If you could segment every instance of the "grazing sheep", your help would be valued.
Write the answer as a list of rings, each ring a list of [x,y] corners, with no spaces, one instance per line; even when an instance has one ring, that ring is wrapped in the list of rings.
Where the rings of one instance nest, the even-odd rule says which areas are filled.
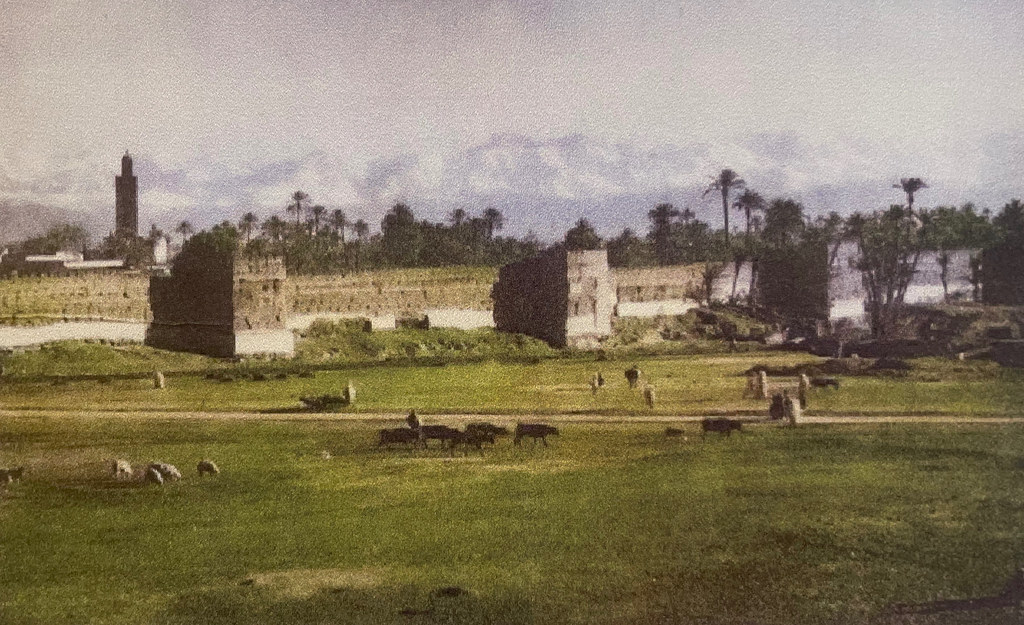
[[[119,459],[115,459],[111,461],[111,471],[114,478],[119,480],[131,478],[133,471],[131,465],[127,460]]]
[[[149,466],[146,471],[143,477],[144,482],[151,483],[159,485],[163,485],[164,479],[160,471],[153,466]]]
[[[393,429],[383,429],[379,430],[378,447],[395,443],[406,444],[416,443],[419,439],[419,433],[417,429],[407,428],[395,428]]]
[[[559,435],[558,429],[552,426],[544,424],[529,424],[517,423],[514,432],[514,444],[518,446],[523,437],[530,437],[534,439],[534,445],[538,438],[543,442],[545,446],[549,446],[546,440],[546,436]]]
[[[702,436],[708,432],[716,432],[730,436],[732,431],[742,431],[742,422],[737,420],[726,418],[706,418],[702,420]]]
[[[203,476],[207,474],[216,475],[220,472],[218,466],[211,460],[205,459],[198,462],[197,467],[197,471],[200,476]]]
[[[629,388],[633,389],[637,387],[642,373],[640,369],[635,365],[629,369],[625,370],[625,376],[629,385]]]
[[[682,429],[671,427],[667,427],[664,432],[665,437],[681,437],[684,433]]]
[[[155,469],[161,476],[164,480],[181,480],[182,475],[176,467],[170,464],[164,463],[151,463],[148,467],[148,469]]]
[[[644,387],[643,392],[644,399],[646,404],[649,409],[653,409],[655,406],[656,394],[656,390],[654,386],[649,384]]]

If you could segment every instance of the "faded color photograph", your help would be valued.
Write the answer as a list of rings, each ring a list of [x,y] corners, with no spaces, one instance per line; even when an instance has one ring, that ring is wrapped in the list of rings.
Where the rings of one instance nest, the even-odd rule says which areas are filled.
[[[1018,0],[721,0],[481,0],[221,1],[0,0],[0,625],[397,624],[967,625],[1024,623],[1024,7]]]

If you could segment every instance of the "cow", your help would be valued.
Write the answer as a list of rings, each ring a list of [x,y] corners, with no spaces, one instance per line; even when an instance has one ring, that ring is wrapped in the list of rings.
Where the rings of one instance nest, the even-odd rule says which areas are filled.
[[[836,390],[840,389],[840,384],[839,380],[833,377],[815,377],[810,380],[810,385],[817,388],[824,388],[829,387]]]
[[[548,436],[560,435],[558,429],[552,426],[544,424],[517,423],[514,432],[514,444],[518,446],[522,438],[527,437],[533,438],[535,443],[538,438],[542,441],[545,446],[549,446],[545,438]]]
[[[493,425],[494,424],[483,422],[473,422],[465,425],[465,431],[468,433],[473,431],[489,435],[493,438],[500,436],[506,436],[510,434],[509,430],[505,427]]]
[[[406,445],[417,442],[420,438],[418,430],[409,428],[396,428],[392,429],[383,429],[379,430],[378,447],[397,443]]]
[[[443,425],[421,425],[418,430],[419,440],[423,447],[426,448],[428,440],[433,439],[445,442],[452,446],[462,438],[463,433],[456,429]]]
[[[726,418],[706,418],[702,420],[702,436],[708,432],[718,432],[730,437],[733,430],[742,431],[742,422],[737,420]]]

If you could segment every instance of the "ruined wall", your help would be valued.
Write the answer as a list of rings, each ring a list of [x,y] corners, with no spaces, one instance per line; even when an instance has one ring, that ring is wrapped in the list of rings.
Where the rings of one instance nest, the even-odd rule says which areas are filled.
[[[143,321],[149,318],[149,308],[147,300],[147,276],[137,272],[113,272],[80,274],[63,277],[19,277],[0,280],[0,319],[35,317],[86,319],[135,320]]]
[[[598,339],[611,335],[611,322],[616,303],[615,280],[608,266],[606,249],[595,251],[575,251],[565,252],[568,287],[567,315],[565,328],[566,344],[572,347],[583,347],[596,346]]]
[[[294,350],[294,337],[286,325],[290,302],[285,283],[285,270],[281,259],[253,260],[230,254],[205,250],[188,256],[178,256],[170,275],[152,277],[150,281],[150,301],[153,320],[146,335],[146,344],[158,348],[199,353],[220,357],[264,353],[291,354]]]
[[[561,249],[552,249],[522,261],[504,266],[500,270],[492,291],[495,327],[500,331],[525,334],[545,341],[554,346],[562,347],[567,344],[566,324],[568,317],[570,293],[566,252]]]

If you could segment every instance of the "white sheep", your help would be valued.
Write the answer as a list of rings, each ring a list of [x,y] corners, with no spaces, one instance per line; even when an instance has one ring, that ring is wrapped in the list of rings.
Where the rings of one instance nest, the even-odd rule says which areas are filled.
[[[197,464],[197,470],[199,475],[202,476],[206,474],[214,475],[219,474],[219,469],[215,463],[212,460],[204,459]]]
[[[166,480],[180,480],[182,476],[180,472],[175,466],[165,463],[151,463],[148,468],[150,469],[154,469]]]
[[[133,474],[132,466],[127,460],[119,459],[115,459],[111,461],[111,471],[114,478],[118,480],[131,478]]]
[[[153,483],[159,485],[163,485],[164,479],[162,475],[158,469],[151,465],[147,468],[143,477],[144,482],[149,483]]]

